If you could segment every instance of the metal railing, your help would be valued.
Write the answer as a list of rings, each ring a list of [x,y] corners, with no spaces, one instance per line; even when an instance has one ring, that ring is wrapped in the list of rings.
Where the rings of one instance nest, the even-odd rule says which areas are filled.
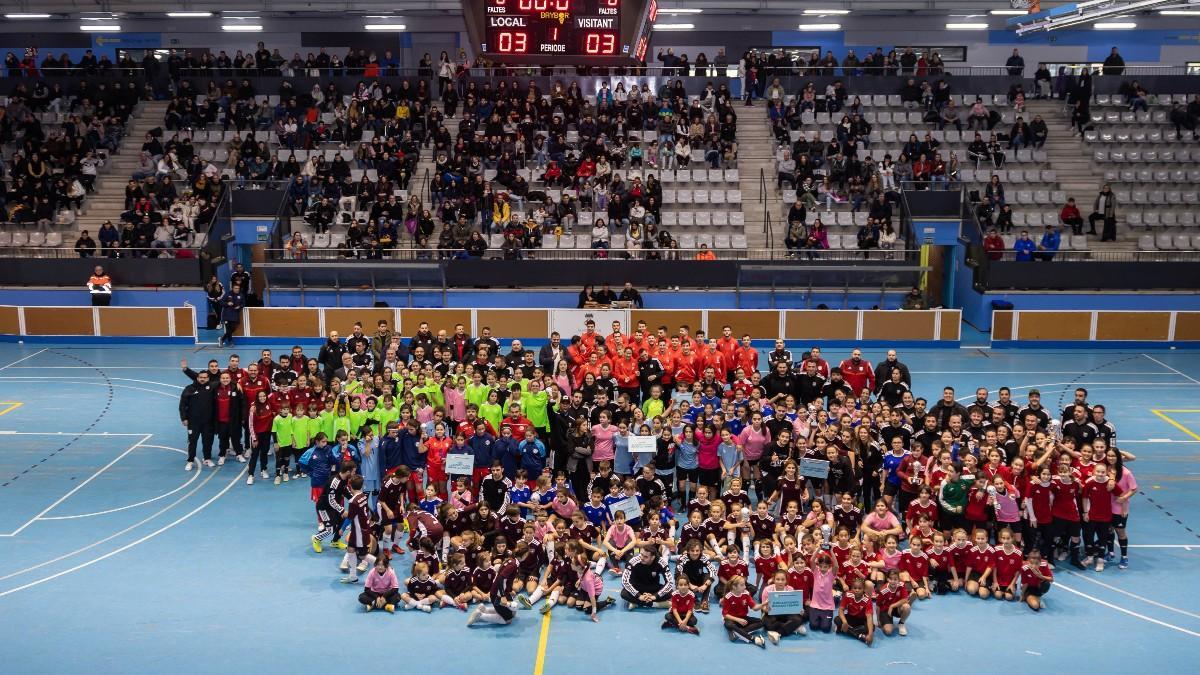
[[[1119,262],[1125,263],[1132,262],[1200,262],[1200,251],[1156,251],[1091,249],[1087,250],[1060,250],[1053,254],[1052,262],[1092,262],[1096,263]],[[1017,262],[1017,254],[1013,251],[1002,251],[998,260],[988,259],[992,262]],[[1033,238],[1035,244],[1039,242],[1040,238]],[[1035,258],[1042,252],[1034,252]]]
[[[51,247],[45,246],[0,246],[0,258],[72,259],[93,257],[100,258],[138,258],[169,257],[195,259],[200,257],[202,249],[194,247],[130,248],[104,249],[97,243],[94,253],[82,254],[72,246]]]
[[[865,250],[855,249],[794,249],[757,248],[751,249],[695,248],[648,249],[608,248],[538,248],[520,250],[522,260],[647,260],[648,255],[657,254],[661,260],[693,260],[701,251],[714,254],[718,260],[845,262],[905,262],[916,257],[917,251],[900,249],[886,250],[875,248]],[[267,249],[266,256],[267,260],[287,261],[345,260],[349,265],[357,261],[419,261],[442,260],[462,257],[462,249],[412,248],[391,248],[381,252],[379,258],[371,257],[365,249],[309,248],[301,256],[284,249]],[[503,254],[498,249],[490,248],[484,254],[484,259],[501,259]]]

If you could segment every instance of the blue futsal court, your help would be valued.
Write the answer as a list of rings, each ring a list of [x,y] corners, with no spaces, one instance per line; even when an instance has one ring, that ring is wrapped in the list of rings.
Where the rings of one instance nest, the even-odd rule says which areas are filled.
[[[966,400],[980,387],[1011,386],[1018,402],[1031,387],[1041,389],[1045,406],[1059,411],[1079,385],[1090,390],[1090,402],[1106,404],[1121,447],[1138,455],[1130,467],[1141,486],[1130,515],[1131,568],[1075,574],[1060,567],[1045,610],[1035,615],[1022,605],[950,596],[918,604],[906,638],[881,636],[872,649],[837,635],[794,637],[766,650],[727,642],[717,612],[700,616],[701,637],[659,631],[662,611],[632,613],[610,608],[595,626],[577,611],[560,608],[546,621],[537,611],[521,612],[513,626],[465,628],[465,615],[457,610],[363,614],[355,599],[358,591],[338,583],[338,554],[315,555],[308,544],[315,525],[306,482],[247,486],[241,463],[187,474],[183,468],[186,437],[177,416],[178,396],[186,380],[177,367],[181,356],[200,367],[211,357],[224,364],[230,350],[139,346],[94,347],[4,344],[0,346],[0,628],[6,644],[5,672],[44,673],[86,669],[92,673],[267,672],[361,669],[383,665],[402,673],[429,670],[502,673],[734,672],[781,673],[811,667],[865,669],[1094,672],[1191,670],[1200,643],[1200,431],[1200,353],[1183,351],[901,350],[900,357],[912,369],[915,393],[931,399],[949,384]],[[407,555],[395,565],[403,579],[412,561]],[[873,348],[863,354],[874,363],[883,353]],[[243,363],[257,357],[257,349],[244,349]]]

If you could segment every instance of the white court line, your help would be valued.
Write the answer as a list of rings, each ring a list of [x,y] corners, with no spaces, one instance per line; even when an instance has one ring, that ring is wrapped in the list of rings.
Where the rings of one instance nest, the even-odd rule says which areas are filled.
[[[0,576],[0,582],[58,562],[96,547],[122,536],[160,516],[178,505],[204,487],[222,469],[218,468],[209,472],[206,478],[188,492],[156,512],[137,522],[123,529],[95,542],[35,565]]]
[[[0,534],[0,537],[14,537],[84,487],[93,480],[105,472],[119,461],[151,438],[154,434],[144,434],[143,438],[69,491],[39,513],[33,518],[9,534]]]
[[[90,378],[77,375],[70,376],[8,376],[0,377],[0,380],[27,380],[31,381],[48,380],[87,380],[92,379],[106,381],[119,381],[158,385],[183,390],[184,386],[161,382],[131,378],[107,377],[97,376]]]
[[[1056,581],[1053,586],[1092,601],[1096,603],[1145,621],[1195,637],[1200,638],[1200,633],[1165,622],[1133,611],[1105,601],[1077,590],[1071,588],[1064,585],[1060,582]]]
[[[103,380],[81,381],[71,377],[66,380],[57,378],[12,378],[0,377],[0,380],[11,379],[31,380],[46,379],[53,379],[55,383],[62,384],[85,385],[126,389],[135,390],[165,396],[173,399],[177,398],[175,394],[163,391],[129,385],[115,384]]]
[[[0,372],[1,371],[5,370],[36,356],[48,350],[48,348],[45,348],[26,356],[0,368]]]
[[[155,502],[170,496],[186,488],[199,477],[200,471],[194,471],[190,479],[178,487],[171,491],[143,501],[128,505],[101,511],[65,516],[46,516],[39,519],[41,521],[55,521],[80,519],[119,512]],[[186,451],[166,446],[146,444],[140,447],[168,450],[186,455]]]
[[[48,576],[8,590],[0,592],[0,598],[41,584],[85,568],[114,556],[149,540],[185,521],[206,508],[230,490],[241,478],[247,467],[243,467],[222,490],[208,500],[174,521],[140,538],[111,551],[101,556]],[[211,475],[215,475],[214,471]]]
[[[1098,387],[1151,386],[1158,387],[1182,387],[1193,386],[1189,383],[1137,382],[1110,382],[1082,380],[1068,382],[1061,382],[1014,386],[1009,387],[1011,391],[1061,386],[1086,386],[1087,388]],[[974,400],[974,393],[956,398],[959,401]]]
[[[1194,613],[1164,604],[1145,597],[1119,588],[1067,569],[1067,573],[1073,576],[1121,594],[1152,605],[1193,618],[1200,619],[1200,614]]]
[[[1200,544],[1195,545],[1175,544],[1130,544],[1129,547],[1132,548],[1165,549],[1184,549],[1189,551],[1195,548],[1200,548]]]
[[[1022,371],[1018,370],[970,371],[949,370],[945,371],[934,371],[920,370],[915,372],[920,375],[929,374],[955,374],[972,375],[976,374],[989,375],[1035,374],[1042,375],[1079,375],[1080,371],[1050,371],[1040,370]],[[1095,371],[1100,375],[1132,375],[1155,376],[1168,376],[1175,375],[1175,373],[1166,373],[1135,371]]]
[[[41,432],[39,431],[20,431],[0,430],[0,435],[51,435],[62,436],[66,435],[73,436],[142,436],[147,435],[142,433],[100,432],[74,432],[52,431]]]
[[[1178,370],[1147,354],[1143,353],[1142,356],[1184,378],[1195,384],[1200,385],[1200,381]]]
[[[1171,444],[1174,443],[1200,443],[1200,441],[1189,439],[1180,440],[1174,439],[1159,439],[1133,440],[1121,439],[1119,444],[1140,443]]]

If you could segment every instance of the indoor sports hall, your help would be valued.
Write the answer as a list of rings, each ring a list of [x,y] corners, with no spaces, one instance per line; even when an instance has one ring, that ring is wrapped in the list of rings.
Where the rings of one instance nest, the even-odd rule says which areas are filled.
[[[0,630],[4,673],[122,675],[444,671],[498,675],[855,672],[1193,673],[1200,640],[1200,0],[5,0],[0,3]]]

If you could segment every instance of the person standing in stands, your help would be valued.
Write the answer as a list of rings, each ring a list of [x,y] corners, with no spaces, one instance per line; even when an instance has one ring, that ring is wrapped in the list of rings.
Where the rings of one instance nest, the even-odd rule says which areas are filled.
[[[88,284],[88,288],[91,295],[91,302],[92,306],[109,306],[112,298],[112,287],[111,278],[106,274],[102,266],[96,266],[93,274],[90,278]]]
[[[1109,184],[1104,184],[1095,199],[1093,212],[1088,216],[1089,226],[1089,235],[1096,235],[1096,220],[1103,220],[1103,227],[1101,238],[1102,242],[1115,240],[1116,215],[1115,211],[1117,206],[1116,199]]]
[[[245,306],[245,296],[242,292],[240,285],[235,282],[220,302],[220,318],[225,331],[218,341],[218,346],[232,345],[233,335],[239,325],[242,311]]]

